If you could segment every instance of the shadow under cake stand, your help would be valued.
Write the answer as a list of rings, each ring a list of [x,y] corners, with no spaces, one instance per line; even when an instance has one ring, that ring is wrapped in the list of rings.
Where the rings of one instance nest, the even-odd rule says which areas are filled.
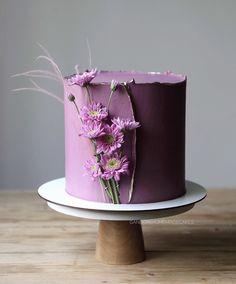
[[[206,197],[206,190],[198,184],[186,180],[186,194],[178,198],[166,201],[152,203],[136,204],[113,204],[87,201],[76,198],[66,193],[65,188],[65,179],[61,178],[47,182],[38,189],[39,196],[46,200],[49,207],[58,212],[71,216],[99,220],[99,226],[96,247],[96,258],[104,263],[113,264],[132,264],[143,261],[145,257],[143,236],[141,224],[140,220],[152,219],[172,216],[183,213],[193,208],[196,203],[202,200]]]

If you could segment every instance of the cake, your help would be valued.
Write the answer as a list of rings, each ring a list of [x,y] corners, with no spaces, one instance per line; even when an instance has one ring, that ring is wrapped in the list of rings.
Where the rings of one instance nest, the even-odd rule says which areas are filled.
[[[170,72],[158,73],[150,72],[102,71],[94,70],[83,72],[64,78],[64,85],[65,95],[64,99],[65,119],[65,189],[68,194],[84,200],[99,202],[109,202],[127,204],[159,202],[176,198],[185,194],[185,113],[186,91],[186,76]]]

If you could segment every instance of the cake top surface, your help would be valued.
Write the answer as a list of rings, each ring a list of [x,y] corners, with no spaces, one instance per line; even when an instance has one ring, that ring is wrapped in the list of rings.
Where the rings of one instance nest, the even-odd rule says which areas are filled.
[[[95,77],[95,78],[92,79],[91,83],[94,84],[110,84],[111,80],[115,80],[121,83],[125,82],[129,82],[133,81],[137,84],[143,84],[162,83],[173,84],[182,82],[186,80],[186,76],[181,74],[177,74],[170,71],[162,72],[164,73],[158,72],[152,72],[130,71],[98,71]]]

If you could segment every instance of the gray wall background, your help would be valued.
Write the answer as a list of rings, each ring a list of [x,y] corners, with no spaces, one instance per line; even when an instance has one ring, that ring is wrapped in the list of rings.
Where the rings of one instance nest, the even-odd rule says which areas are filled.
[[[47,96],[36,93],[31,93],[12,95],[10,90],[17,87],[24,87],[28,85],[27,80],[9,77],[13,74],[32,69],[45,68],[45,64],[34,63],[35,58],[42,53],[35,43],[40,42],[49,50],[60,67],[64,75],[74,73],[73,66],[78,63],[84,69],[89,63],[86,42],[87,37],[91,45],[93,66],[102,69],[131,69],[147,71],[164,71],[168,69],[188,75],[187,103],[187,150],[186,164],[187,178],[199,182],[208,187],[236,187],[236,159],[235,155],[236,135],[235,131],[236,119],[236,96],[235,92],[236,72],[236,1],[198,0],[141,1],[89,0],[0,0],[0,189],[22,189],[35,188],[44,182],[64,175],[64,153],[63,106]],[[62,89],[49,81],[45,86],[62,95]]]

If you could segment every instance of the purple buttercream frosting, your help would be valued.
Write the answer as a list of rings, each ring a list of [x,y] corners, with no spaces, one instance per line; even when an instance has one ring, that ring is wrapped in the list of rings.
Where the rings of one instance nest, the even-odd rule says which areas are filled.
[[[136,167],[133,194],[130,203],[142,203],[162,201],[179,197],[185,193],[185,107],[186,77],[169,71],[164,73],[116,71],[99,71],[88,86],[93,100],[107,106],[110,94],[110,84],[113,79],[121,84],[126,83],[129,89],[130,99],[124,87],[118,87],[112,97],[109,108],[109,113],[112,118],[118,118],[133,120],[133,111],[136,121],[140,122],[141,127],[136,129]],[[70,194],[82,199],[101,202],[107,202],[98,180],[91,180],[90,176],[85,175],[83,166],[93,155],[94,150],[89,140],[78,136],[78,131],[82,126],[74,107],[68,99],[66,94],[65,99],[65,136],[66,178],[66,191]],[[87,104],[84,88],[78,85],[69,85],[65,79],[65,93],[74,95],[77,104],[80,108]],[[124,154],[130,162],[128,171],[132,173],[134,165],[133,148],[133,136],[132,132],[125,133]],[[131,175],[123,175],[120,180],[121,203],[128,203]],[[129,106],[131,98],[133,109]]]

